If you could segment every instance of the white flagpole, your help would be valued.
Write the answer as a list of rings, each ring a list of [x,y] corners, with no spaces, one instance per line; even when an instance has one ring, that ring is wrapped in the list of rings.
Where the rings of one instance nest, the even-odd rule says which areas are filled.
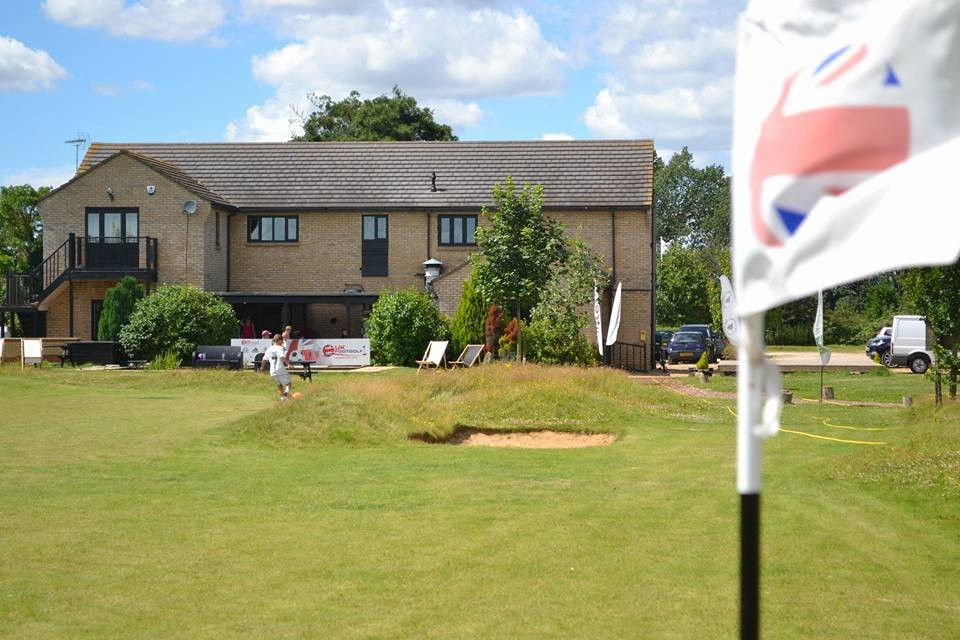
[[[759,589],[760,551],[760,506],[762,459],[762,437],[758,432],[762,419],[761,411],[765,375],[763,335],[764,327],[764,314],[756,314],[741,318],[738,354],[738,368],[737,487],[741,497],[740,600],[740,627],[742,640],[756,640],[759,636],[760,593]]]

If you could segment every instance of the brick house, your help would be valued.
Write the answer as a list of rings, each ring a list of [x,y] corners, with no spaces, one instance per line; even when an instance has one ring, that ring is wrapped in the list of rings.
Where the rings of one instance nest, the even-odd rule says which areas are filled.
[[[134,275],[150,288],[163,283],[188,283],[215,293],[234,306],[240,317],[251,316],[257,329],[277,331],[286,323],[302,328],[306,337],[360,336],[363,316],[382,290],[424,285],[424,263],[431,259],[442,262],[441,275],[432,283],[442,312],[454,314],[463,280],[469,275],[475,226],[484,224],[480,206],[492,204],[492,185],[510,175],[518,185],[535,182],[544,186],[544,210],[603,256],[616,281],[624,282],[620,341],[634,343],[653,338],[654,234],[652,208],[653,141],[544,141],[540,142],[430,142],[143,144],[92,144],[74,178],[45,197],[38,205],[44,228],[44,264],[32,273],[8,275],[7,298],[0,313],[17,313],[26,329],[34,334],[95,339],[97,317],[106,290],[124,275]],[[604,317],[609,313],[610,291],[605,292]]]

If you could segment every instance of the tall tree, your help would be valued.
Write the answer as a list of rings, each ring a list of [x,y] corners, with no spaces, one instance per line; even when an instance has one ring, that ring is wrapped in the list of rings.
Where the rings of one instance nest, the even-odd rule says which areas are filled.
[[[482,296],[477,292],[471,275],[463,282],[458,306],[451,325],[451,348],[454,353],[458,353],[468,344],[474,344],[483,343],[485,339],[485,321],[487,314],[487,308]]]
[[[512,178],[508,176],[504,182],[495,184],[493,190],[494,211],[488,211],[485,206],[481,213],[490,220],[489,225],[477,228],[475,235],[480,257],[473,272],[474,284],[484,299],[516,313],[523,319],[527,318],[530,310],[536,305],[545,286],[551,277],[553,266],[564,263],[568,253],[561,223],[545,215],[542,210],[542,185],[524,185],[518,192]]]
[[[938,384],[941,373],[946,371],[949,381],[951,398],[956,398],[958,378],[960,374],[960,357],[957,352],[960,347],[960,261],[949,266],[920,268],[905,272],[901,278],[904,288],[905,299],[917,313],[924,316],[935,339],[933,348],[937,361],[934,374],[937,378]]]
[[[675,326],[687,323],[709,323],[711,319],[710,304],[707,283],[712,276],[699,250],[675,243],[658,259],[656,299],[658,324],[665,326]]]
[[[9,272],[23,272],[39,264],[42,259],[42,229],[37,207],[37,201],[50,191],[50,187],[41,187],[35,190],[31,185],[0,186],[0,300],[5,294],[5,280],[2,276]]]
[[[685,146],[666,163],[657,155],[654,161],[654,207],[660,238],[667,242],[680,241],[691,246],[704,247],[717,247],[728,246],[730,242],[730,180],[720,165],[711,165],[699,170],[693,164],[693,156]]]
[[[344,100],[334,101],[327,95],[308,94],[308,98],[316,110],[303,118],[303,135],[293,137],[293,141],[429,141],[458,140],[450,126],[436,122],[431,109],[419,106],[414,98],[403,93],[399,87],[395,86],[391,95],[381,95],[374,98],[361,100],[359,92],[353,91]]]
[[[138,301],[145,297],[145,287],[132,276],[125,276],[115,285],[106,291],[98,326],[96,328],[98,341],[117,341],[122,328],[128,321]]]
[[[583,310],[591,302],[595,288],[604,289],[609,284],[610,276],[602,267],[603,257],[590,250],[581,238],[577,237],[571,242],[569,257],[564,263],[553,270],[553,274],[543,289],[539,303],[532,310],[528,332],[529,339],[525,353],[531,360],[551,364],[591,364],[597,359],[597,351],[588,341],[585,331],[591,320]]]

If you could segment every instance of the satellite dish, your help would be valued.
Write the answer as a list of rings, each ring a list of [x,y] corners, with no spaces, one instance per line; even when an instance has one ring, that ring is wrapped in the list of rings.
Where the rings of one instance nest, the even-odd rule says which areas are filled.
[[[197,201],[193,200],[188,200],[183,203],[183,210],[184,214],[188,215],[192,215],[196,213],[197,209]]]

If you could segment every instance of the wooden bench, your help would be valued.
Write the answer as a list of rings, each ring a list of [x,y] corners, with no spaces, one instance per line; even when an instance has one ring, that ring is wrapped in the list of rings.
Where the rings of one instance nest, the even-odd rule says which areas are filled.
[[[302,379],[312,381],[312,374],[313,370],[311,361],[291,361],[287,369],[292,374],[297,375]],[[261,353],[255,356],[251,367],[254,372],[262,371],[267,372],[270,367],[264,367],[263,360],[265,354]]]

